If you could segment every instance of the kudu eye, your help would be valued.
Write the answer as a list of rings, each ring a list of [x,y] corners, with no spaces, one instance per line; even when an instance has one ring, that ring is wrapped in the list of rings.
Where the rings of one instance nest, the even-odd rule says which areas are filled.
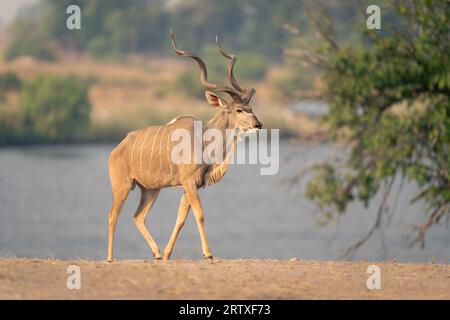
[[[237,114],[238,113],[242,113],[244,111],[241,109],[236,109]]]

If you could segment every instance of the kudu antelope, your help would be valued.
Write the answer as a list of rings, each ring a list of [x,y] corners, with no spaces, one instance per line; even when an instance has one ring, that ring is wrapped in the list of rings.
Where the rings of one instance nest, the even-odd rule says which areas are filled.
[[[193,136],[195,118],[188,116],[179,117],[164,125],[158,126],[152,126],[129,133],[126,137],[111,153],[109,159],[109,170],[113,196],[113,203],[109,215],[108,261],[113,261],[113,241],[115,228],[118,216],[129,192],[137,185],[141,188],[141,197],[139,205],[134,216],[134,221],[138,229],[149,245],[155,259],[161,259],[160,250],[147,228],[145,224],[146,216],[155,202],[161,189],[180,185],[184,190],[180,202],[175,226],[167,246],[164,251],[164,259],[169,259],[176,239],[187,218],[188,212],[192,208],[200,235],[203,254],[204,258],[213,258],[207,241],[204,226],[204,214],[198,193],[198,189],[208,184],[214,184],[222,178],[228,167],[228,162],[237,143],[236,138],[239,132],[257,131],[263,127],[253,112],[249,103],[256,90],[252,88],[241,87],[234,76],[233,69],[236,62],[236,57],[225,52],[221,46],[216,36],[216,40],[219,52],[226,58],[230,60],[228,64],[228,76],[231,86],[215,84],[207,81],[207,69],[202,59],[196,54],[178,49],[172,30],[170,33],[172,46],[177,55],[193,58],[200,67],[200,81],[205,91],[207,102],[218,111],[201,130],[213,128],[219,130],[225,138],[227,132],[234,132],[231,148],[223,147],[223,161],[219,163],[191,163],[175,164],[171,161],[170,152],[175,143],[171,138],[171,133],[176,129],[185,129]],[[220,97],[213,92],[227,93],[231,98],[231,103]]]

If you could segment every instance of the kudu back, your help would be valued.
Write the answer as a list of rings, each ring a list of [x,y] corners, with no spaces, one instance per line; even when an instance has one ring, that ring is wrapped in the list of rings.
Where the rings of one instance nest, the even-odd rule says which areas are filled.
[[[155,259],[161,259],[161,251],[145,225],[145,220],[161,189],[169,187],[180,186],[185,190],[180,201],[176,223],[168,244],[164,251],[164,259],[169,259],[175,242],[191,208],[195,217],[201,240],[203,254],[204,258],[213,258],[207,242],[204,226],[204,214],[198,193],[198,189],[207,185],[216,183],[223,177],[227,170],[229,160],[236,146],[238,134],[261,129],[262,125],[253,112],[249,103],[256,90],[252,88],[241,87],[235,78],[233,73],[236,57],[225,52],[221,46],[216,36],[216,42],[220,53],[229,60],[228,67],[228,78],[231,86],[215,84],[208,81],[206,65],[200,57],[194,53],[178,49],[172,31],[170,32],[172,46],[177,55],[193,58],[200,68],[200,81],[205,91],[207,102],[218,111],[202,128],[203,132],[209,129],[219,130],[223,137],[230,137],[231,131],[231,147],[227,144],[227,139],[222,140],[223,161],[216,163],[197,162],[181,163],[172,161],[171,152],[177,141],[172,141],[171,137],[175,130],[180,129],[187,131],[195,140],[195,118],[188,116],[181,116],[164,125],[148,127],[129,133],[111,153],[109,159],[109,168],[110,178],[113,195],[113,203],[109,215],[108,261],[113,261],[113,246],[114,232],[118,217],[129,192],[137,185],[141,190],[141,199],[133,219],[138,229],[149,245]],[[224,93],[231,97],[230,102],[215,93]],[[194,141],[192,141],[190,149],[192,159],[194,159]],[[200,140],[201,146],[205,144]]]

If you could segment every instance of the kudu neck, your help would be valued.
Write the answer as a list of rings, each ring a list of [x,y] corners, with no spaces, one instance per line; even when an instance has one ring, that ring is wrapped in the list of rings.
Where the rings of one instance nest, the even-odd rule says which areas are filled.
[[[214,115],[207,123],[204,128],[204,130],[213,129],[219,130],[222,134],[223,152],[223,159],[228,159],[233,153],[236,145],[237,139],[237,126],[236,122],[231,119],[226,111],[221,110]],[[215,139],[213,143],[217,143]]]
[[[206,123],[205,129],[212,128],[220,130],[224,135],[225,138],[226,129],[234,130],[238,127],[237,126],[235,122],[230,119],[229,114],[225,111],[222,110],[218,112]]]

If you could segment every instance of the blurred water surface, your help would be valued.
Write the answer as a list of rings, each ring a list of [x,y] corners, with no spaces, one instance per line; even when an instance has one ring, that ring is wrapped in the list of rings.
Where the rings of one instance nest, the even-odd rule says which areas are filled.
[[[63,145],[0,149],[0,256],[104,259],[106,255],[108,213],[112,198],[108,176],[108,156],[114,145]],[[260,175],[260,165],[232,165],[222,182],[201,191],[201,197],[205,211],[205,220],[207,235],[214,255],[223,258],[292,258],[330,260],[337,259],[350,244],[364,235],[373,223],[377,206],[376,200],[367,210],[358,204],[351,205],[347,213],[340,218],[339,223],[332,223],[325,227],[319,227],[313,212],[314,206],[299,191],[288,188],[283,182],[303,166],[311,161],[323,159],[332,153],[333,145],[290,144],[284,141],[280,146],[280,170],[277,175],[267,176]],[[412,206],[407,201],[416,190],[414,186],[406,183],[390,225],[384,232],[385,244],[388,250],[388,259],[395,258],[401,261],[436,261],[448,263],[450,255],[450,232],[444,227],[432,228],[427,235],[427,249],[409,248],[411,225],[425,220],[420,205]],[[118,222],[114,248],[116,258],[151,258],[151,253],[145,241],[131,220],[139,200],[139,188],[136,188],[129,196]],[[175,188],[163,190],[147,219],[147,224],[155,239],[163,250],[169,238],[176,219],[177,209],[182,190]],[[191,213],[174,248],[173,258],[201,258],[201,246],[194,219]],[[384,258],[380,236],[376,235],[356,254],[355,259],[379,260]]]

